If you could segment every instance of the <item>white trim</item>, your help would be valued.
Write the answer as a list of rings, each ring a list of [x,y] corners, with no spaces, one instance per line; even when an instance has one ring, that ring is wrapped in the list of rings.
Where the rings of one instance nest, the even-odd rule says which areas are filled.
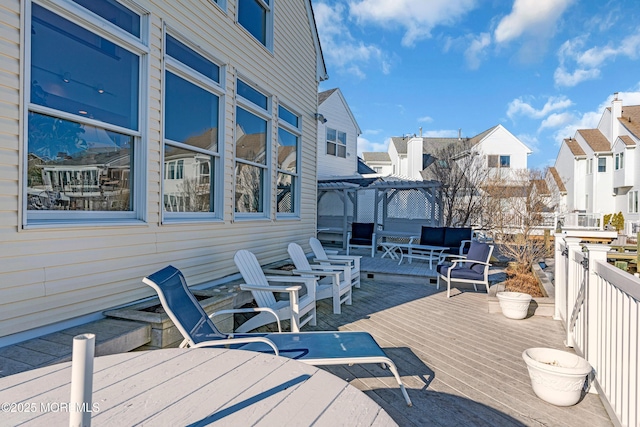
[[[276,220],[289,219],[300,219],[301,203],[300,204],[301,193],[301,172],[302,132],[302,116],[298,113],[287,107],[287,105],[279,102],[277,108],[281,107],[291,114],[295,115],[298,119],[298,127],[292,126],[289,122],[280,119],[279,114],[278,116],[276,133],[281,128],[285,131],[293,135],[297,138],[296,151],[296,172],[292,173],[288,171],[279,168],[277,158],[274,166],[276,184],[273,196],[275,200],[275,216]],[[280,173],[291,176],[294,188],[293,197],[293,212],[285,212],[279,213],[277,209],[277,189],[278,175]]]

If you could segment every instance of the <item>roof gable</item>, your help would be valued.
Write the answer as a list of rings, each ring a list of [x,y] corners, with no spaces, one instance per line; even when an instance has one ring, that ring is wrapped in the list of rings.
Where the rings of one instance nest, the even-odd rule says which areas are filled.
[[[577,140],[570,138],[566,139],[564,139],[564,142],[574,156],[586,156],[585,152],[577,141]]]
[[[361,129],[358,124],[347,102],[339,88],[335,88],[319,93],[318,96],[318,107],[328,99],[334,96],[338,96],[340,101],[342,104],[344,109],[353,123],[357,131],[357,135],[361,135],[362,133]],[[322,102],[320,102],[321,96],[322,98]]]
[[[609,142],[602,132],[598,129],[581,129],[576,132],[580,134],[585,141],[594,152],[607,152],[611,151],[611,146]]]

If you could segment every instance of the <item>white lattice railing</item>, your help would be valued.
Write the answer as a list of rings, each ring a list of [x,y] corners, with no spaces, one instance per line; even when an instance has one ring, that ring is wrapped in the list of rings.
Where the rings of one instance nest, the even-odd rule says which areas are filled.
[[[571,238],[558,234],[556,238],[556,298],[555,317],[563,322],[567,335],[566,343],[591,363],[595,373],[594,384],[615,423],[622,426],[640,426],[640,373],[638,366],[640,343],[639,337],[640,289],[640,279],[607,263],[606,254],[609,250],[608,245],[580,244],[580,238]]]

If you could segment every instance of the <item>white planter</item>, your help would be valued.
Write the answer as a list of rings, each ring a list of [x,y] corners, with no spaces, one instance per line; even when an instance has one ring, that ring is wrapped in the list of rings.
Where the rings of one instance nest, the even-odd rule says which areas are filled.
[[[513,319],[524,319],[527,314],[530,302],[532,298],[530,294],[515,292],[508,292],[504,291],[496,293],[502,312],[505,317]]]
[[[527,365],[531,380],[533,390],[538,397],[552,404],[559,406],[570,406],[576,404],[579,400],[585,385],[586,376],[593,370],[590,365],[584,358],[568,352],[547,348],[530,348],[523,352],[522,357]]]

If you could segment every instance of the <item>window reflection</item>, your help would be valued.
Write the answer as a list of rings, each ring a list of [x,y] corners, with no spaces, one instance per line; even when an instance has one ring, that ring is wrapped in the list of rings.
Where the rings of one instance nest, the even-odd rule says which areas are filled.
[[[238,22],[254,36],[259,41],[266,46],[267,42],[266,37],[266,18],[267,12],[258,0],[239,0]]]
[[[109,131],[104,129],[35,113],[29,113],[28,134],[27,210],[132,211],[132,183],[130,179],[132,158],[133,137]]]
[[[181,78],[170,72],[166,72],[165,132],[165,138],[173,141],[180,142],[211,151],[217,152],[218,148],[218,111],[219,97]]]
[[[235,200],[235,211],[239,213],[257,213],[264,212],[263,193],[264,173],[265,169],[254,166],[240,163],[236,163],[236,177]]]
[[[294,185],[295,181],[293,176],[282,173],[278,173],[277,192],[277,213],[294,213],[295,204],[294,203]]]
[[[211,175],[213,160],[211,156],[165,144],[163,192],[164,196],[164,208],[166,212],[211,212],[213,193],[211,183]]]
[[[242,159],[250,161],[255,163],[266,164],[266,140],[267,124],[266,120],[262,119],[255,115],[241,108],[237,108],[236,149],[236,157]]]
[[[65,112],[102,121],[133,130],[138,130],[139,57],[117,45],[59,16],[36,4],[32,4],[31,58],[31,102]]]

